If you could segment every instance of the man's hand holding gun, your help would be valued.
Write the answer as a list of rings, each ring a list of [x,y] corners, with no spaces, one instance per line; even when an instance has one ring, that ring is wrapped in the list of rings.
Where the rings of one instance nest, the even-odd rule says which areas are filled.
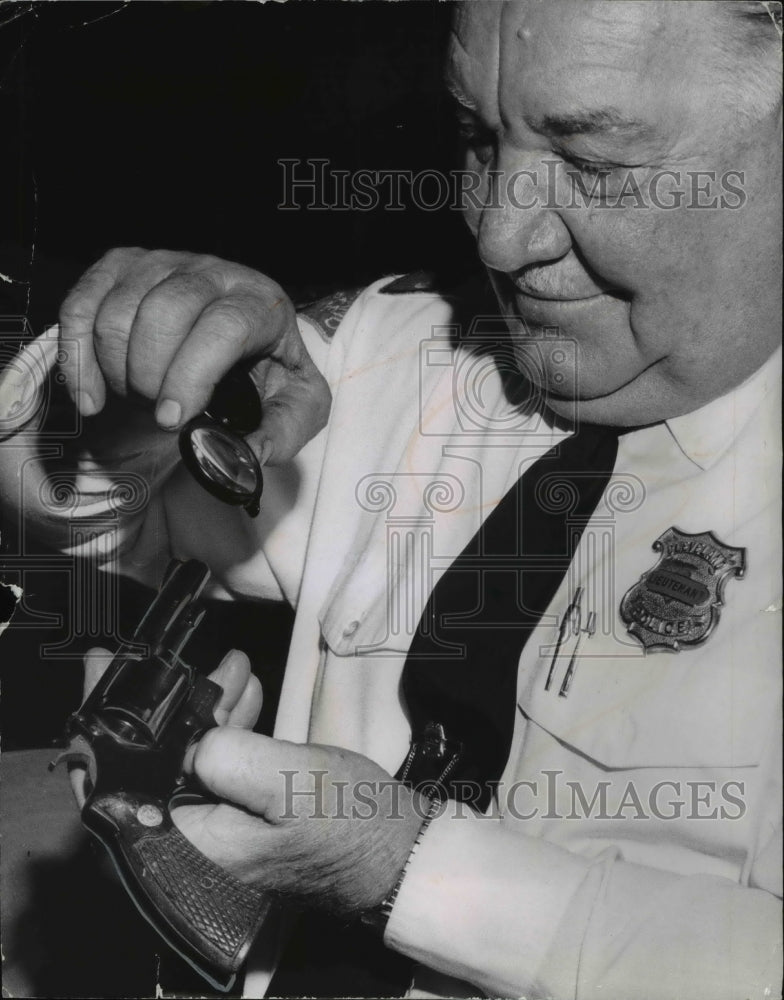
[[[85,702],[69,723],[70,748],[64,754],[85,825],[106,846],[133,901],[167,941],[217,988],[229,990],[273,899],[296,907],[318,908],[351,920],[377,908],[393,889],[431,804],[366,757],[337,747],[292,744],[252,732],[262,705],[261,687],[245,655],[233,649],[208,678],[196,676],[179,655],[203,614],[194,604],[209,575],[202,563],[172,563],[160,593],[134,635],[134,643],[146,645],[148,655],[92,649],[85,658]]]

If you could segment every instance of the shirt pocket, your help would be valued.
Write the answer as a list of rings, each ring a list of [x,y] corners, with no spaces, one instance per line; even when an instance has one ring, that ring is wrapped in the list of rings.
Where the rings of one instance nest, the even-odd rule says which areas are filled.
[[[776,624],[759,618],[742,625],[727,616],[704,646],[684,648],[678,653],[643,653],[618,625],[618,635],[590,637],[581,647],[567,696],[559,695],[570,652],[558,657],[549,689],[545,689],[558,629],[541,629],[531,638],[540,642],[528,655],[517,700],[522,713],[568,748],[606,769],[653,767],[741,767],[757,764],[763,755],[772,711],[782,698]]]

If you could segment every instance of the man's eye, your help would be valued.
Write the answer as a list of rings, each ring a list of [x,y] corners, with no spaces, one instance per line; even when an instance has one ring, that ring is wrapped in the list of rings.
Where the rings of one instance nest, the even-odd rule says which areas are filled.
[[[474,121],[458,120],[458,134],[461,142],[471,149],[481,162],[486,162],[492,157],[495,141],[495,135],[491,130]]]
[[[564,160],[570,164],[582,173],[591,176],[603,177],[609,175],[615,170],[619,169],[620,165],[614,163],[594,161],[589,161],[573,155],[568,156],[561,154]]]

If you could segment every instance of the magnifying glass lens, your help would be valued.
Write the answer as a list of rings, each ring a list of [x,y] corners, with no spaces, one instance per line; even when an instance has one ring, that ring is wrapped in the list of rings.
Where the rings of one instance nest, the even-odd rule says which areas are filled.
[[[258,513],[263,481],[262,472],[255,454],[245,440],[231,430],[209,420],[199,419],[185,428],[185,432],[180,441],[181,452],[191,472],[207,490],[225,502],[244,506],[253,517]]]
[[[214,426],[197,428],[192,431],[190,439],[194,455],[204,475],[220,486],[241,496],[252,495],[256,488],[257,482],[253,455],[247,444],[236,436],[227,434],[221,427]]]

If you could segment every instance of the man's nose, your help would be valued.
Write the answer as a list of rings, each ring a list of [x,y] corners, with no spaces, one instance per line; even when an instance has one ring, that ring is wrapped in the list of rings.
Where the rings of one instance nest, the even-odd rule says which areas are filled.
[[[541,156],[533,156],[499,150],[498,165],[492,176],[492,186],[480,216],[477,232],[478,254],[488,267],[510,274],[531,263],[540,264],[560,259],[572,246],[571,234],[556,211],[558,204],[557,161]]]

